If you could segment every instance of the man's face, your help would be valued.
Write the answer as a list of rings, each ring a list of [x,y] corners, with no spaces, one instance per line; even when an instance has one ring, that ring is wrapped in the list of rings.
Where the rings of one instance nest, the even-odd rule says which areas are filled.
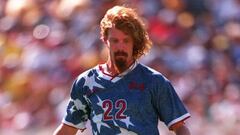
[[[108,36],[106,40],[106,43],[109,49],[110,53],[110,57],[111,61],[117,68],[120,72],[122,72],[126,70],[133,61],[134,60],[132,55],[133,53],[133,40],[131,36],[127,34],[116,28],[110,28],[108,32]]]

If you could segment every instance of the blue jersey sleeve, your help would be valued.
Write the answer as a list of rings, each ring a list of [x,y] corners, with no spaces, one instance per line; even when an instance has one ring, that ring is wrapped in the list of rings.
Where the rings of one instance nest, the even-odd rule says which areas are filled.
[[[161,76],[157,76],[159,77],[154,78],[154,82],[153,84],[154,86],[153,103],[156,109],[161,121],[163,121],[169,128],[174,124],[180,121],[187,119],[190,115],[187,111],[183,104],[172,85],[167,79]]]
[[[87,121],[89,117],[89,107],[87,102],[82,93],[83,86],[84,80],[85,82],[84,78],[80,79],[79,79],[74,82],[71,89],[70,99],[68,104],[66,112],[66,116],[64,118],[62,122],[70,126],[80,129],[84,129]]]

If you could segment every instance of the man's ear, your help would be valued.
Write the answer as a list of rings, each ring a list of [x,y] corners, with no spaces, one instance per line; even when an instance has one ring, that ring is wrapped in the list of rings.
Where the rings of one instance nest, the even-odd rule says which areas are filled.
[[[106,38],[104,37],[102,37],[100,38],[103,43],[106,44]]]
[[[109,44],[107,38],[105,37],[100,39],[102,40],[102,41],[109,49]]]

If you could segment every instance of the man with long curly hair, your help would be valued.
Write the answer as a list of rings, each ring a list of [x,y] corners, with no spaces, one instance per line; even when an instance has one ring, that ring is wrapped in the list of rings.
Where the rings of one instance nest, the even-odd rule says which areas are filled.
[[[107,11],[100,24],[101,30],[101,38],[108,49],[108,59],[105,64],[100,64],[80,74],[73,84],[71,91],[71,97],[67,108],[67,112],[61,124],[56,130],[54,134],[57,135],[74,135],[79,129],[84,131],[87,120],[91,120],[92,133],[98,135],[115,135],[119,134],[130,135],[145,135],[149,134],[154,135],[159,135],[158,126],[158,120],[162,121],[172,130],[178,135],[190,135],[188,128],[185,126],[184,121],[191,116],[190,115],[185,108],[182,102],[175,91],[169,80],[160,73],[149,67],[137,61],[140,57],[148,52],[152,45],[151,41],[146,30],[143,22],[134,9],[123,6],[115,6]]]

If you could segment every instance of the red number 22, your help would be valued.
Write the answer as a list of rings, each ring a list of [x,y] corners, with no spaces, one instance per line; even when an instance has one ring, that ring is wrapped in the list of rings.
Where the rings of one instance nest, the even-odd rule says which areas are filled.
[[[115,103],[114,106],[117,110],[118,108],[118,110],[115,115],[115,119],[125,119],[127,116],[123,114],[125,111],[127,107],[127,103],[126,100],[122,99],[118,99]],[[112,101],[107,99],[108,100],[104,100],[102,104],[103,110],[104,108],[104,112],[103,119],[105,121],[114,119],[112,118],[114,117],[110,114],[113,108],[113,103]]]

